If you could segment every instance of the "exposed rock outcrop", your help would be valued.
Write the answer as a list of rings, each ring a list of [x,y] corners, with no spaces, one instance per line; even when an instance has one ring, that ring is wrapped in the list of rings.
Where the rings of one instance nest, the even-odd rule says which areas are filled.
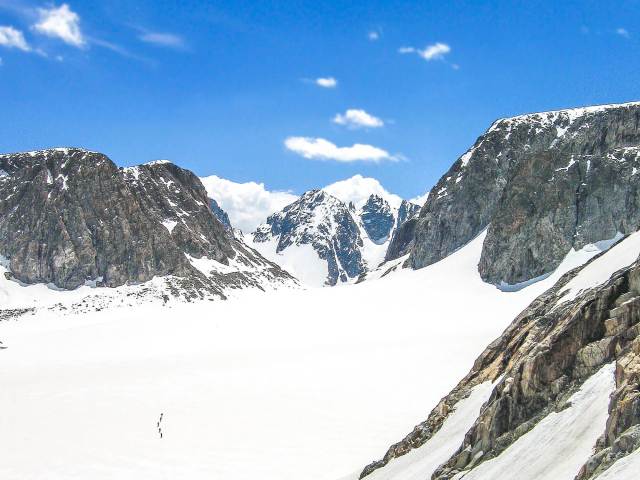
[[[385,255],[385,261],[393,260],[401,257],[405,255],[411,250],[415,236],[415,229],[418,222],[417,216],[421,207],[404,199],[399,209],[396,223],[396,227],[393,233],[391,241]]]
[[[363,226],[369,237],[373,242],[378,244],[383,243],[389,238],[396,220],[393,211],[387,202],[381,197],[377,195],[371,195],[360,211],[360,216]]]
[[[489,228],[479,269],[483,279],[493,283],[518,283],[552,271],[571,248],[579,249],[586,244],[634,231],[638,227],[640,198],[638,191],[640,164],[640,103],[631,103],[531,114],[496,121],[435,185],[419,215],[409,262],[413,268],[420,268],[440,260],[469,241],[485,228]]]
[[[0,170],[4,172],[0,180],[0,254],[8,259],[9,268],[14,278],[25,283],[49,283],[64,289],[73,289],[88,282],[111,287],[148,281],[156,276],[172,276],[186,279],[192,287],[206,289],[224,298],[220,277],[214,280],[193,266],[191,259],[207,258],[223,267],[238,263],[255,262],[255,271],[283,279],[291,277],[274,264],[269,262],[225,234],[224,227],[212,213],[204,187],[195,175],[166,161],[153,162],[135,167],[120,169],[105,155],[76,148],[64,148],[0,156]],[[250,274],[238,273],[247,283],[255,283]],[[230,276],[226,279],[234,284],[239,279]]]
[[[212,211],[216,217],[228,232],[232,232],[233,228],[230,221],[228,214],[221,208],[215,199],[210,199],[210,206]]]

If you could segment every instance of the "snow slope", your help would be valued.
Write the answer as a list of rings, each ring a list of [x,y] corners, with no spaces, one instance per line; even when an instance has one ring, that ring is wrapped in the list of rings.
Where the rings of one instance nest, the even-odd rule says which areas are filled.
[[[467,398],[463,399],[456,404],[455,409],[446,420],[442,426],[432,438],[419,448],[413,450],[403,456],[393,460],[386,466],[373,472],[368,478],[372,480],[424,480],[455,453],[461,444],[466,433],[470,429],[478,415],[483,404],[488,400],[495,385],[490,382],[486,382],[475,387]]]
[[[264,242],[252,242],[251,246],[267,259],[277,264],[296,278],[304,285],[310,287],[320,287],[324,286],[328,274],[328,270],[326,261],[322,260],[310,244],[306,244],[292,245],[280,252],[277,251],[278,238],[273,238]]]
[[[266,294],[246,292],[228,301],[163,306],[152,304],[74,315],[43,311],[0,323],[0,339],[7,348],[0,351],[0,452],[0,479],[108,479],[223,478],[231,480],[291,480],[303,477],[330,480],[358,471],[404,434],[465,374],[476,357],[532,299],[552,284],[561,272],[517,292],[504,292],[480,280],[477,270],[484,234],[444,260],[419,271],[403,270],[375,281],[341,288],[279,291]],[[161,413],[163,438],[159,439],[158,421]],[[569,258],[560,268],[567,268],[576,258]]]

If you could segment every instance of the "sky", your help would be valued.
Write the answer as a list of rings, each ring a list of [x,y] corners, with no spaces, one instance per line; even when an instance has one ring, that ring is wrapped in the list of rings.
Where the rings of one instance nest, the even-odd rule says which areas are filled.
[[[0,0],[0,153],[74,145],[103,152],[121,167],[166,158],[202,176],[214,175],[237,182],[257,182],[267,189],[299,194],[358,174],[378,179],[386,189],[408,199],[424,193],[495,119],[524,113],[595,104],[640,100],[640,1],[358,1],[201,1],[133,0],[46,2],[26,0]]]

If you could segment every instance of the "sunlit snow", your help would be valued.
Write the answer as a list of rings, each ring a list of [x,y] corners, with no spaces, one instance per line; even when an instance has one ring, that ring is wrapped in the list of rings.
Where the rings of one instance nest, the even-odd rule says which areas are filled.
[[[0,339],[7,348],[0,351],[0,452],[0,478],[140,479],[199,478],[298,480],[304,478],[335,480],[358,471],[367,463],[382,456],[389,445],[404,437],[466,373],[477,356],[533,298],[550,286],[561,272],[517,292],[504,292],[480,280],[477,270],[484,234],[444,260],[418,271],[402,270],[378,280],[336,288],[245,293],[229,301],[203,302],[166,307],[155,304],[65,316],[47,311],[0,323]],[[48,290],[46,286],[23,287],[0,276],[0,297],[24,300],[76,294]],[[159,439],[157,423],[162,412],[163,438]],[[106,289],[116,295],[122,290]]]

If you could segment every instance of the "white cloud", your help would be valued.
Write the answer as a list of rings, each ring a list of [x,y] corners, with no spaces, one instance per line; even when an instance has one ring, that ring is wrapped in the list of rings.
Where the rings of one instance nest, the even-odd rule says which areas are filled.
[[[427,46],[423,49],[418,49],[414,47],[403,47],[399,48],[398,52],[402,54],[416,53],[421,57],[427,61],[440,60],[444,58],[444,56],[451,52],[451,47],[447,44],[439,42]]]
[[[86,42],[80,29],[80,19],[79,15],[71,10],[68,4],[63,4],[59,7],[54,7],[47,9],[38,9],[40,20],[33,27],[34,31],[53,38],[57,38],[72,46],[79,47],[85,46]]]
[[[314,83],[319,86],[325,88],[334,88],[336,87],[338,82],[337,81],[334,77],[320,77],[315,80]]]
[[[254,182],[238,183],[215,176],[201,178],[209,196],[217,201],[222,209],[226,211],[234,228],[239,228],[246,233],[254,231],[258,225],[265,222],[267,217],[297,200],[298,196],[287,192],[266,190],[264,184]]]
[[[630,38],[630,35],[629,31],[624,28],[621,27],[616,29],[616,34],[617,34],[625,38]]]
[[[370,31],[368,34],[368,39],[371,41],[377,41],[380,37],[380,36],[379,32],[375,31]]]
[[[22,31],[16,29],[10,26],[0,26],[0,45],[9,48],[16,48],[26,52],[31,51],[31,48],[26,41]]]
[[[352,128],[376,128],[384,126],[384,122],[380,119],[372,115],[361,109],[349,109],[343,114],[336,114],[333,120],[334,123]]]
[[[340,162],[350,162],[361,161],[377,163],[383,161],[397,161],[399,157],[390,155],[387,151],[370,145],[362,144],[355,144],[349,147],[339,147],[329,141],[322,138],[300,137],[290,137],[285,140],[286,148],[308,159],[333,160]]]
[[[378,180],[358,174],[351,178],[333,183],[323,188],[324,191],[346,203],[353,202],[358,209],[363,206],[371,195],[374,194],[383,198],[393,207],[398,208],[402,202],[402,198],[394,194],[389,192],[382,186]]]
[[[451,49],[449,45],[442,43],[436,43],[428,46],[424,49],[418,52],[424,59],[428,61],[443,58],[446,54],[450,53]]]
[[[144,32],[138,36],[141,41],[158,46],[179,49],[184,48],[185,44],[184,40],[181,36],[174,34],[170,33],[152,32]]]

